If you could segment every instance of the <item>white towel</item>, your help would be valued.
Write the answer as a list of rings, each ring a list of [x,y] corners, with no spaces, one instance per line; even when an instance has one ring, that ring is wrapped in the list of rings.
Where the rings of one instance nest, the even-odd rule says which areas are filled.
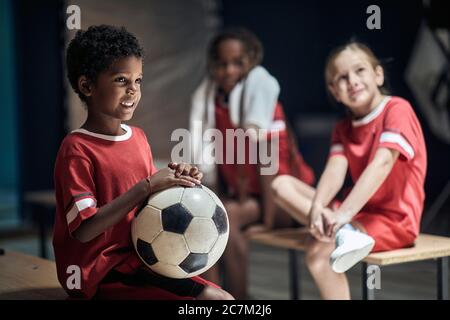
[[[257,66],[249,72],[246,78],[238,83],[231,92],[229,98],[229,106],[230,120],[236,128],[239,124],[239,109],[242,92],[245,84],[245,90],[243,100],[243,118],[241,122],[243,126],[254,125],[261,129],[270,129],[272,122],[274,113],[280,90],[278,82],[263,66]],[[195,163],[196,163],[206,176],[215,171],[215,167],[212,155],[205,151],[212,150],[208,146],[212,142],[203,142],[203,136],[204,130],[215,128],[215,105],[214,101],[216,90],[216,84],[207,76],[194,93],[192,97],[190,119],[191,145]],[[207,111],[208,119],[204,120],[206,109]],[[201,131],[199,127],[201,121]]]

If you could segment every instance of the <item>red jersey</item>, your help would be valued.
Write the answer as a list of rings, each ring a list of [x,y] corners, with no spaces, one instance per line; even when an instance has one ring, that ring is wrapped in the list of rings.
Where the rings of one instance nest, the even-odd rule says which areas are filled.
[[[410,104],[405,100],[399,97],[387,97],[376,108],[363,118],[356,121],[348,118],[338,123],[333,132],[330,155],[342,154],[347,158],[351,177],[355,184],[364,170],[372,160],[378,148],[383,147],[397,150],[400,154],[389,175],[383,183],[362,209],[360,213],[381,213],[390,219],[400,221],[408,221],[406,227],[411,234],[418,236],[425,195],[424,190],[424,185],[427,163],[425,142],[420,124]]]
[[[304,161],[300,153],[297,152],[293,160],[291,156],[291,147],[289,140],[284,112],[280,103],[278,103],[275,109],[272,123],[270,128],[262,128],[267,130],[267,139],[271,139],[271,132],[278,132],[279,136],[278,156],[279,154],[278,168],[276,175],[288,174],[293,175],[308,184],[313,184],[314,180],[314,174],[312,170]],[[227,141],[226,129],[236,130],[237,128],[232,124],[229,114],[229,109],[216,104],[215,113],[216,128],[221,132],[223,139],[223,150],[221,150],[223,157],[223,164],[219,164],[219,170],[227,185],[233,194],[237,193],[239,175],[238,170],[237,159],[238,149],[237,138],[232,141]],[[259,172],[258,165],[251,159],[250,154],[249,139],[246,139],[245,146],[245,163],[239,165],[243,166],[242,174],[244,174],[247,180],[247,191],[251,194],[258,195],[260,192]],[[226,163],[227,145],[234,144],[234,158],[232,163]]]
[[[141,180],[155,173],[156,169],[153,164],[152,154],[144,132],[139,128],[122,125],[126,133],[120,136],[112,136],[97,134],[81,129],[75,130],[64,139],[58,153],[55,166],[54,177],[57,203],[53,242],[58,275],[59,280],[70,296],[90,298],[95,294],[99,283],[111,269],[124,273],[129,273],[135,270],[141,263],[135,252],[131,239],[131,224],[136,208],[132,211],[118,223],[91,241],[83,243],[73,237],[73,233],[80,225],[82,221],[94,216],[99,208],[111,201],[128,190]],[[67,287],[68,269],[72,265],[79,267],[81,271],[81,289],[72,289]]]

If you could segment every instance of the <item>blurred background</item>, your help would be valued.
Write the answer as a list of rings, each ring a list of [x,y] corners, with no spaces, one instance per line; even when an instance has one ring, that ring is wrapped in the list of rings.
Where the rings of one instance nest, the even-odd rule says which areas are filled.
[[[423,232],[450,236],[450,9],[445,0],[372,1],[216,0],[151,0],[55,1],[0,0],[0,68],[4,81],[0,87],[0,126],[2,130],[0,137],[0,248],[12,248],[52,258],[50,242],[54,213],[51,197],[54,161],[60,144],[65,135],[82,124],[85,117],[84,108],[72,91],[66,79],[64,65],[65,47],[77,31],[68,28],[74,13],[67,8],[75,4],[80,10],[81,29],[87,29],[90,25],[109,24],[124,26],[138,37],[145,50],[143,95],[140,105],[131,123],[145,130],[157,161],[163,165],[169,161],[171,149],[176,143],[169,140],[173,130],[188,127],[190,96],[205,74],[206,50],[208,42],[217,30],[227,26],[243,26],[254,32],[262,41],[265,51],[263,64],[279,81],[281,88],[280,99],[297,136],[300,148],[307,162],[313,166],[316,175],[320,174],[326,159],[332,126],[342,113],[327,97],[323,77],[325,58],[332,48],[352,38],[367,43],[384,62],[392,94],[404,97],[411,102],[421,122],[427,143],[429,164],[426,185],[426,207],[422,223]],[[370,30],[366,23],[371,14],[366,9],[374,4],[380,8],[382,28]],[[46,243],[38,242],[39,236],[45,237]],[[31,241],[21,241],[31,235]]]

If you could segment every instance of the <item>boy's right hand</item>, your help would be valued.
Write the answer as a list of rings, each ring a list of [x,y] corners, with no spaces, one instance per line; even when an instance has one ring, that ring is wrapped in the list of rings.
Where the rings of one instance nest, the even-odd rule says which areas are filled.
[[[150,177],[149,176],[150,188],[150,192],[153,193],[172,187],[178,185],[186,187],[193,187],[201,183],[200,181],[190,176],[182,175],[179,177],[175,177],[175,170],[168,168],[163,168]]]

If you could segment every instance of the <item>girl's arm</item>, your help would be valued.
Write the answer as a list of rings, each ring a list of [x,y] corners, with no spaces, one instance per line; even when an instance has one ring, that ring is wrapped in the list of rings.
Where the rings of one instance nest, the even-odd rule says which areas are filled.
[[[344,182],[348,167],[348,162],[345,156],[341,155],[334,155],[328,159],[327,163],[318,183],[317,189],[312,202],[313,207],[318,206],[323,208],[327,206],[331,202],[342,187]]]
[[[84,243],[89,241],[95,238],[116,224],[132,210],[143,202],[150,194],[177,185],[191,187],[200,182],[194,178],[187,176],[176,177],[173,169],[165,168],[160,170],[152,176],[139,182],[126,192],[98,209],[97,213],[89,219],[83,221],[79,227],[74,232],[74,237]]]
[[[323,237],[325,233],[322,214],[329,209],[326,208],[342,187],[344,182],[348,167],[348,162],[345,156],[341,155],[334,155],[328,159],[326,166],[323,173],[320,178],[314,197],[313,197],[310,211],[308,215],[309,219],[309,226],[313,235],[318,239],[326,240]]]
[[[327,234],[330,235],[338,229],[343,224],[350,221],[362,208],[379,188],[391,171],[393,166],[399,155],[399,152],[395,150],[386,148],[379,148],[376,153],[373,159],[366,168],[361,175],[350,193],[340,207],[334,212],[340,216],[339,221],[341,221],[338,225],[330,226],[329,230],[327,230]]]

